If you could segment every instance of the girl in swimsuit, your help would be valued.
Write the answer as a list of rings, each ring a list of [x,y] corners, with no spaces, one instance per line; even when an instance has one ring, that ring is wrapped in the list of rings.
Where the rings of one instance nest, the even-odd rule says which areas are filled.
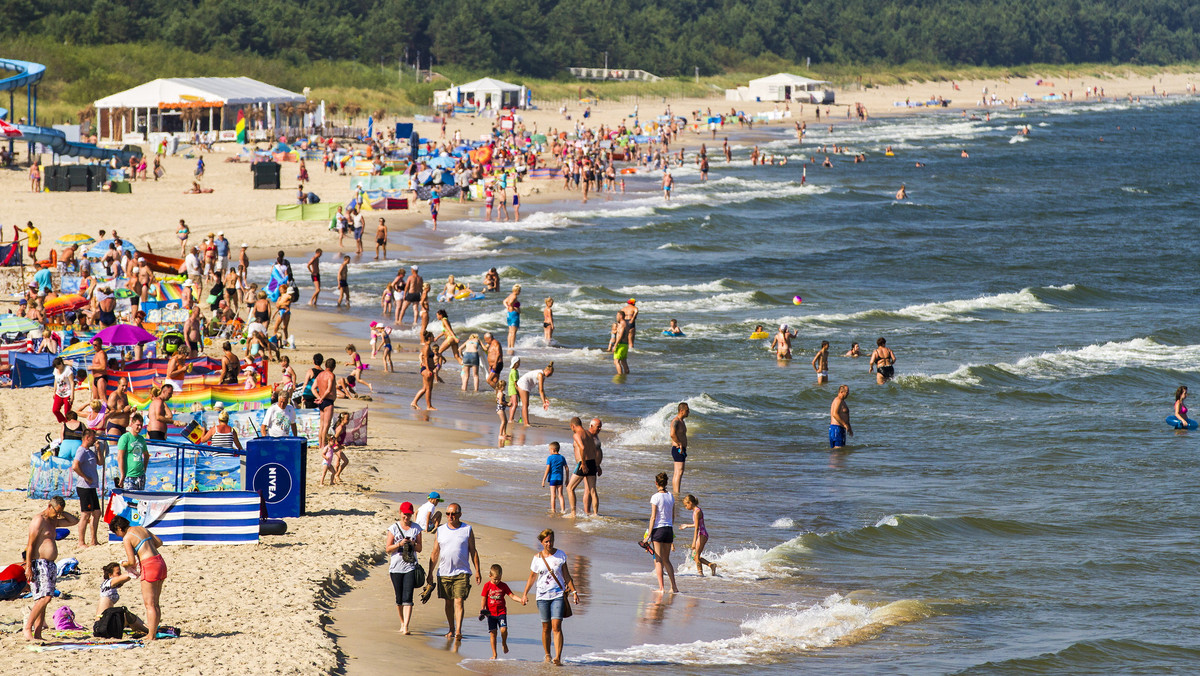
[[[1182,426],[1185,430],[1189,425],[1190,421],[1187,416],[1188,409],[1184,403],[1188,393],[1188,388],[1185,386],[1179,386],[1175,394],[1174,414],[1182,424]]]
[[[683,499],[683,506],[693,512],[693,522],[689,524],[681,524],[679,529],[691,528],[695,529],[690,555],[696,563],[699,576],[704,577],[703,566],[709,566],[712,575],[716,577],[716,565],[703,557],[702,553],[709,538],[706,529],[704,515],[697,498],[690,494]]]
[[[102,570],[103,580],[100,589],[100,598],[96,616],[98,620],[105,610],[112,608],[118,603],[120,598],[118,589],[133,578],[122,571],[120,564],[113,562],[104,566]],[[138,633],[147,633],[148,629],[140,618],[126,609],[125,616],[125,624]]]
[[[114,517],[110,523],[110,531],[122,538],[127,559],[120,565],[127,569],[139,571],[149,630],[146,641],[155,640],[161,617],[159,600],[163,583],[167,576],[167,566],[157,548],[162,546],[162,540],[142,526],[131,526],[124,517]]]
[[[433,345],[434,337],[429,331],[422,333],[422,342],[420,348],[420,371],[422,378],[422,387],[415,395],[410,405],[414,409],[418,408],[417,403],[423,395],[426,400],[425,410],[437,410],[432,404],[431,400],[435,377],[434,368],[435,355]]]
[[[552,340],[552,336],[554,328],[553,311],[552,309],[554,302],[553,298],[548,297],[544,300],[543,319],[543,326],[545,343],[549,346]]]
[[[352,372],[351,374],[357,383],[367,384],[373,393],[373,385],[362,380],[361,375],[363,371],[369,368],[369,365],[364,364],[353,343],[346,346],[346,352],[351,360]]]
[[[280,360],[282,371],[280,386],[285,389],[293,392],[296,388],[297,376],[294,370],[290,365],[290,358],[286,356],[282,356]]]

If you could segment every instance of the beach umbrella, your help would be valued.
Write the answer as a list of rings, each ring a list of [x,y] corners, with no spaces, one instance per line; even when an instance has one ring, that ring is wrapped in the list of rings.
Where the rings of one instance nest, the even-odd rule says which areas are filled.
[[[40,324],[27,318],[15,315],[5,315],[0,317],[0,333],[7,333],[12,332],[25,333],[40,328]]]
[[[86,257],[96,259],[103,258],[109,249],[109,247],[115,240],[109,238],[96,243],[86,251]],[[136,248],[133,244],[126,240],[122,240],[119,249],[132,255],[136,254]]]
[[[96,242],[94,238],[84,233],[74,233],[59,238],[55,240],[56,246],[63,247],[67,247],[73,245],[80,247],[90,246]]]
[[[62,350],[59,355],[65,360],[69,360],[85,358],[94,355],[95,349],[90,341],[80,341]]]
[[[45,302],[45,310],[47,315],[54,315],[81,308],[87,305],[89,301],[81,295],[77,294],[68,294],[58,296]]]
[[[441,155],[436,157],[430,158],[426,161],[427,165],[432,168],[444,168],[449,169],[454,167],[455,163],[455,159],[446,155]]]
[[[119,324],[104,329],[97,333],[95,337],[100,339],[105,345],[136,345],[155,341],[156,337],[139,326],[124,324]]]
[[[13,125],[8,123],[1,119],[0,120],[0,138],[18,138],[22,136],[22,132]]]

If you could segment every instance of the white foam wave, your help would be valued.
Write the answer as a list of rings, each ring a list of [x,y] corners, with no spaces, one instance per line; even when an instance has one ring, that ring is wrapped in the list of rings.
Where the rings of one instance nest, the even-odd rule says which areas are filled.
[[[714,293],[728,290],[731,280],[724,278],[708,282],[688,285],[672,285],[668,284],[654,285],[635,285],[616,288],[618,293],[632,296],[667,293],[683,293],[687,292],[706,293]]]
[[[795,527],[795,523],[794,519],[786,517],[782,517],[773,522],[770,527],[782,529],[789,529]]]
[[[816,604],[779,613],[770,613],[744,621],[741,625],[742,635],[730,638],[681,644],[645,644],[624,649],[588,653],[572,660],[579,663],[600,662],[632,664],[739,665],[769,661],[775,655],[810,651],[861,641],[872,637],[887,627],[927,617],[931,614],[924,605],[914,601],[899,601],[879,606],[856,602],[835,594]]]
[[[1028,141],[1028,137],[1024,135],[1019,134],[1015,135],[1009,139],[1009,144],[1022,143]]]
[[[1025,288],[1018,292],[979,296],[973,299],[963,299],[911,305],[895,310],[870,310],[853,313],[837,313],[786,317],[777,320],[771,319],[756,320],[757,323],[785,323],[793,325],[839,323],[864,319],[881,313],[887,316],[930,322],[945,321],[979,321],[971,314],[982,311],[1000,311],[1018,313],[1026,313],[1046,311],[1056,311],[1054,307],[1040,300],[1031,288]],[[1076,287],[1072,284],[1046,288],[1070,291]]]
[[[638,446],[661,445],[669,443],[670,438],[668,428],[669,422],[678,412],[678,402],[671,402],[637,422],[634,426],[620,433],[614,440],[614,445],[627,446]],[[695,425],[695,417],[718,414],[727,415],[743,414],[747,412],[739,408],[722,404],[705,393],[685,400],[694,416],[690,421]]]
[[[495,252],[490,250],[497,243],[493,240],[481,235],[465,232],[445,239],[446,248],[450,251],[459,252]]]

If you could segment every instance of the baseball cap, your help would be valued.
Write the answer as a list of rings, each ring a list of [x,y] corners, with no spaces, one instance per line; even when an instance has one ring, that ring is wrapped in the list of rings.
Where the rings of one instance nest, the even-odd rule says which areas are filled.
[[[419,270],[419,266],[414,264],[414,265],[410,266],[413,271],[417,271]]]
[[[788,326],[787,324],[781,324],[780,326],[780,330],[783,331],[787,331],[789,327]]]
[[[216,234],[218,234],[218,236],[224,236],[224,231],[220,231]]]
[[[439,493],[435,491],[428,493],[428,498],[431,499],[440,501],[441,497]]]
[[[405,501],[400,504],[399,509],[401,513],[410,515],[414,513],[414,509],[413,505],[409,502]]]
[[[514,368],[519,365],[521,361],[519,357],[513,357],[510,364],[510,367],[514,367]]]

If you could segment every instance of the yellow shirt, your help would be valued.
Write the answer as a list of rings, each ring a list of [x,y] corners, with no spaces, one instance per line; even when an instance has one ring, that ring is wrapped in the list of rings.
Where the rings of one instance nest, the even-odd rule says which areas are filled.
[[[41,232],[36,226],[24,227],[24,232],[26,233],[28,240],[27,247],[36,248],[40,246]]]

